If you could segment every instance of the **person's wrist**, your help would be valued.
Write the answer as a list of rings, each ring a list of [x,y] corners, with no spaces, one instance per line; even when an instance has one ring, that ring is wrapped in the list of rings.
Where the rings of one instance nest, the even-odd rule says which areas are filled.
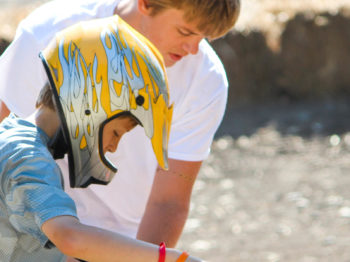
[[[176,262],[179,257],[182,253],[182,252],[176,249],[171,248],[167,248],[166,253],[167,253],[165,262]]]
[[[182,259],[183,259],[185,258],[186,259],[181,261],[192,262],[207,262],[199,258],[191,256],[187,256],[187,253],[185,252],[180,251],[176,249],[169,248],[168,247],[166,251],[167,255],[166,260],[165,262],[178,262],[182,255]]]

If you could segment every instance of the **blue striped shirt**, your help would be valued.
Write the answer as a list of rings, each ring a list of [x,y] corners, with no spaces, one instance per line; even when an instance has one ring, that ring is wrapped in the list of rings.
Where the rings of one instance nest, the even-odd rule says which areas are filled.
[[[15,262],[65,261],[64,255],[55,248],[49,249],[45,248],[48,239],[41,230],[42,224],[50,218],[65,215],[76,216],[76,210],[74,202],[63,190],[61,171],[48,150],[47,145],[49,138],[40,128],[25,120],[18,118],[12,114],[0,124],[0,261],[4,262],[17,261]]]

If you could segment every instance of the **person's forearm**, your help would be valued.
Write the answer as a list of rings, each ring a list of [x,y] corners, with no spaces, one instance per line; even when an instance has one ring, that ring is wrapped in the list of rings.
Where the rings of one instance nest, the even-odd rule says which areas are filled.
[[[159,246],[133,239],[105,230],[81,224],[73,218],[68,216],[55,218],[48,222],[45,222],[42,228],[44,232],[60,251],[68,256],[77,258],[92,262],[102,262],[106,261],[111,262],[145,262],[158,261],[159,255]],[[165,262],[175,262],[182,253],[174,249],[167,249]],[[200,262],[201,260],[191,257],[190,257],[185,261],[194,262]]]
[[[170,247],[175,247],[184,227],[188,214],[190,205],[190,201],[193,185],[200,168],[202,161],[193,162],[171,159],[169,159],[169,170],[157,169],[152,188],[140,226],[137,235],[137,239],[157,244],[164,242]]]
[[[137,239],[148,242],[156,244],[163,242],[165,242],[168,247],[175,247],[179,239],[185,224],[188,214],[188,207],[177,207],[179,206],[168,204],[170,205],[156,205],[149,207],[142,220],[137,234]]]
[[[78,258],[91,262],[115,261],[126,262],[140,262],[157,261],[158,257],[158,249],[157,247],[144,242],[136,241],[120,235],[90,227],[89,230],[83,229],[75,244],[75,247],[69,255]],[[170,252],[168,249],[169,261],[175,261],[176,257],[170,258]]]

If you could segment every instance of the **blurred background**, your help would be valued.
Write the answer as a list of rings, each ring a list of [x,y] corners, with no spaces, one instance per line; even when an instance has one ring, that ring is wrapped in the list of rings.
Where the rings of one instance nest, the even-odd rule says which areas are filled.
[[[210,157],[204,163],[194,189],[190,216],[178,247],[214,262],[276,262],[280,261],[293,262],[350,262],[350,71],[350,0],[242,0],[241,15],[235,28],[224,38],[214,41],[212,45],[224,63],[230,84],[227,112],[217,133]],[[12,0],[0,0],[0,54],[13,38],[17,24],[32,10],[46,1]]]

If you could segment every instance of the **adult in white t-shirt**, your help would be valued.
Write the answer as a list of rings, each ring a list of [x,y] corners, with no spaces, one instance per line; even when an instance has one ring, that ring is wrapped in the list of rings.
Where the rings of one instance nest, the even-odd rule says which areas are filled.
[[[150,143],[141,127],[136,128],[122,139],[116,153],[110,156],[118,168],[118,173],[108,186],[92,185],[85,189],[71,189],[69,185],[67,160],[59,160],[65,178],[66,190],[76,202],[81,222],[101,227],[154,243],[166,242],[168,246],[174,246],[179,238],[188,214],[191,191],[202,161],[207,158],[214,135],[222,119],[226,104],[228,85],[225,72],[220,60],[204,38],[217,37],[227,32],[236,21],[239,10],[239,0],[203,0],[199,5],[191,0],[172,0],[177,4],[184,2],[184,6],[170,7],[157,13],[156,4],[160,0],[100,0],[70,1],[55,0],[40,7],[20,23],[14,40],[0,58],[0,98],[3,102],[0,114],[6,115],[9,110],[23,118],[34,112],[36,96],[47,80],[41,61],[38,57],[39,52],[46,47],[56,32],[68,26],[81,21],[110,16],[117,14],[152,41],[163,55],[167,68],[170,92],[170,99],[174,106],[169,147],[169,171],[158,168]],[[198,19],[192,20],[186,13],[193,14],[195,9]]]

